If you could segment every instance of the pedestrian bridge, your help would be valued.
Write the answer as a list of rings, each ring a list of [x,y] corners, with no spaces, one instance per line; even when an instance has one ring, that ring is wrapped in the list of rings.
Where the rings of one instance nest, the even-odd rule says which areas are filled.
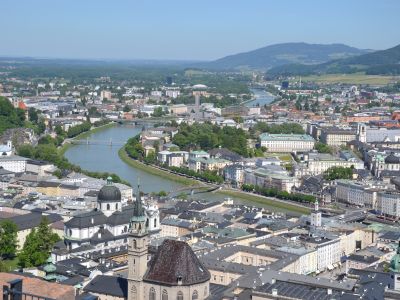
[[[116,145],[122,146],[125,145],[126,142],[125,141],[113,140],[112,139],[106,140],[90,139],[88,138],[86,139],[72,140],[71,139],[70,144],[77,145],[107,145],[111,146]]]

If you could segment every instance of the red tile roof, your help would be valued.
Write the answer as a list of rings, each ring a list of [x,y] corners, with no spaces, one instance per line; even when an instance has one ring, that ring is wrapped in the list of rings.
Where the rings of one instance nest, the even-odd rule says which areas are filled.
[[[26,293],[37,295],[43,297],[55,299],[60,300],[68,300],[75,299],[75,289],[71,286],[56,283],[48,282],[38,278],[11,273],[5,273],[1,272],[0,275],[0,286],[9,285],[8,282],[17,279],[22,279],[22,291]]]

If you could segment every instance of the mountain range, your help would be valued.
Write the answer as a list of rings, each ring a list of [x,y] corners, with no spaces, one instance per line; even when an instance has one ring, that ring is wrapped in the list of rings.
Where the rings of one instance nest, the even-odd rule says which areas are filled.
[[[282,43],[268,46],[251,51],[228,56],[224,57],[220,59],[203,64],[203,67],[210,69],[243,69],[247,68],[252,69],[267,69],[288,64],[306,64],[306,65],[323,63],[331,60],[351,57],[357,55],[364,54],[370,52],[369,50],[365,50],[359,49],[342,44],[331,44],[327,45],[321,44],[293,43]]]
[[[395,75],[400,74],[400,45],[394,47],[389,49],[377,51],[356,48],[341,44],[331,44],[327,45],[319,44],[295,43],[286,43],[273,45],[251,51],[229,56],[210,62],[199,64],[200,67],[213,70],[237,70],[250,69],[265,70],[269,74],[274,76],[281,75],[303,75],[327,73],[345,73],[364,72],[367,74],[388,74]]]

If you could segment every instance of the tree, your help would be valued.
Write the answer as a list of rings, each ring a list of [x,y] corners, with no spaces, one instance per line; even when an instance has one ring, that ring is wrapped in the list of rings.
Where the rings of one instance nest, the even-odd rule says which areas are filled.
[[[37,110],[35,108],[31,107],[30,107],[28,111],[28,115],[29,121],[31,121],[33,123],[37,123],[39,119]]]
[[[152,116],[155,117],[160,117],[164,115],[165,114],[162,108],[163,107],[159,107],[155,108],[153,113]]]
[[[16,224],[10,220],[2,220],[0,223],[0,257],[6,259],[10,259],[14,257],[15,257],[16,253],[17,245],[17,234],[18,228]]]
[[[56,242],[60,239],[58,235],[53,232],[49,225],[49,221],[47,217],[43,217],[37,229],[33,228],[26,238],[22,251],[18,254],[19,262],[20,266],[24,268],[26,267],[39,266],[45,263],[49,255],[51,250]]]
[[[127,105],[125,105],[123,109],[124,112],[130,112],[131,110],[129,106]]]
[[[315,148],[318,152],[323,153],[328,153],[332,154],[333,153],[333,149],[330,146],[320,142],[318,142],[315,144]]]
[[[326,170],[323,175],[325,179],[330,181],[338,179],[352,179],[354,167],[346,168],[347,167],[334,166],[336,167],[332,167]]]
[[[55,127],[55,131],[57,135],[65,135],[65,132],[60,124],[57,124]]]

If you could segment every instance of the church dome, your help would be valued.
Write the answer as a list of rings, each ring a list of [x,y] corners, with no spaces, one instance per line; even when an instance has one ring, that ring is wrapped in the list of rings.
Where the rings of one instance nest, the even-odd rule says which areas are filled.
[[[390,155],[385,158],[385,163],[388,164],[399,164],[400,162],[400,157],[396,156],[395,154],[391,153]]]
[[[107,178],[107,184],[100,189],[98,196],[98,202],[114,202],[121,201],[121,193],[119,189],[115,186],[112,184],[112,180],[109,176],[109,178]]]

